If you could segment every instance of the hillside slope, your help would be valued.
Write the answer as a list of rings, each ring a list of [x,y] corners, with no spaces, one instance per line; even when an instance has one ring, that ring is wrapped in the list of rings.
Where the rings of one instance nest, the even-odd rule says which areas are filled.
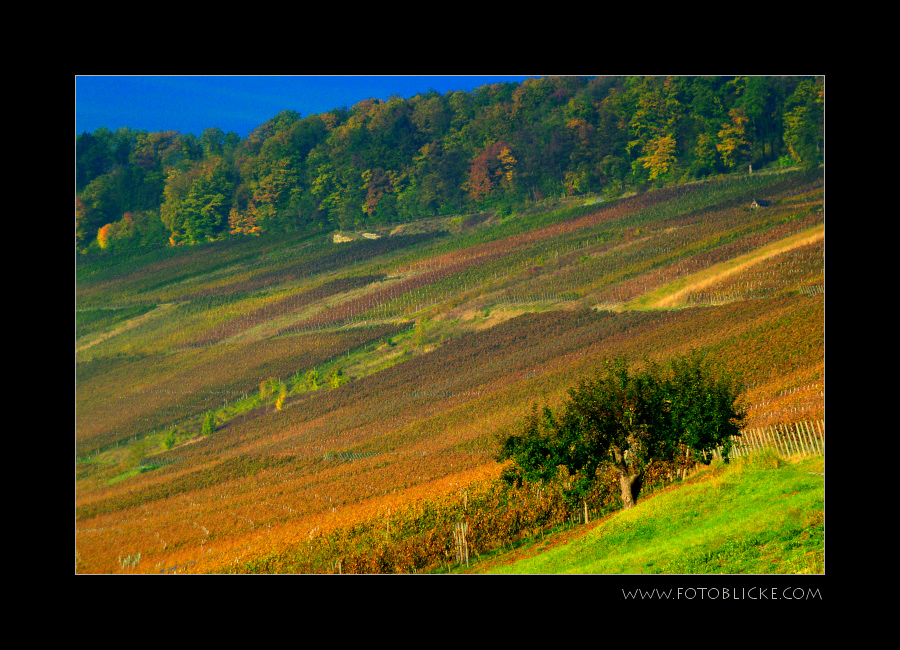
[[[328,536],[389,518],[390,544],[424,531],[402,528],[400,520],[424,502],[442,503],[497,477],[496,435],[513,428],[535,400],[554,404],[578,375],[588,373],[605,357],[622,354],[663,360],[693,347],[706,349],[746,379],[751,426],[824,419],[824,253],[822,180],[812,172],[737,177],[670,188],[606,203],[572,203],[503,219],[473,218],[468,226],[336,243],[329,237],[260,237],[214,245],[172,248],[128,258],[101,258],[78,269],[76,280],[76,547],[78,572],[123,572],[267,570],[319,571],[351,556],[333,544],[317,556],[300,556]],[[641,299],[660,295],[684,282],[680,309],[644,308]],[[401,566],[423,569],[446,551]],[[215,419],[215,433],[199,435],[208,413]],[[749,202],[766,197],[771,207],[751,211]],[[384,563],[374,570],[401,570]]]
[[[621,511],[560,536],[549,537],[517,552],[507,553],[473,567],[471,573],[534,574],[803,574],[824,572],[824,459],[818,458],[785,462],[773,454],[734,462],[730,467],[718,463],[689,481],[643,499],[630,511]]]

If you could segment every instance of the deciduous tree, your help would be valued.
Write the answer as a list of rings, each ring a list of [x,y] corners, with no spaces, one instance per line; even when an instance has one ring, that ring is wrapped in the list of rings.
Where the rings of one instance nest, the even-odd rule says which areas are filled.
[[[670,136],[661,136],[648,143],[644,148],[645,155],[638,160],[643,163],[643,167],[650,170],[650,180],[662,179],[666,177],[671,167],[676,161],[674,154],[676,141]]]
[[[471,198],[476,201],[481,201],[487,198],[500,186],[511,187],[517,162],[509,145],[502,141],[498,141],[488,145],[473,161],[469,173],[468,181],[465,186]]]
[[[786,103],[787,112],[784,119],[784,140],[794,161],[798,163],[813,165],[823,161],[824,135],[824,88],[812,80],[801,82]]]
[[[641,371],[633,371],[624,357],[609,361],[592,377],[583,378],[569,390],[567,400],[556,414],[547,406],[541,412],[535,405],[521,430],[505,438],[497,459],[514,461],[504,472],[506,481],[551,481],[560,471],[565,477],[565,489],[571,503],[584,498],[596,481],[601,468],[609,468],[617,475],[624,508],[632,508],[636,502],[643,478],[651,463],[674,460],[686,450],[694,451],[696,460],[709,464],[714,450],[720,448],[724,457],[729,456],[731,436],[740,435],[740,423],[746,415],[739,403],[741,387],[732,377],[719,371],[705,355],[695,352],[674,360],[664,370],[656,363],[647,362]]]
[[[201,429],[201,435],[209,435],[213,433],[215,429],[215,418],[212,412],[210,411],[206,413]]]
[[[732,109],[729,113],[732,122],[724,124],[719,132],[720,143],[716,145],[725,165],[732,168],[745,160],[749,154],[750,146],[747,136],[748,119],[743,109]]]

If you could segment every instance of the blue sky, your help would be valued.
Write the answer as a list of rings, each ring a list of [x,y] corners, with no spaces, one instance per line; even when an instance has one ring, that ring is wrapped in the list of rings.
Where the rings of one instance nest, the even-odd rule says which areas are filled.
[[[386,100],[394,94],[407,98],[432,88],[442,93],[453,90],[469,91],[479,86],[500,81],[521,81],[533,75],[390,76],[86,76],[75,77],[75,135],[104,126],[112,130],[123,127],[149,131],[172,130],[199,135],[205,128],[220,127],[226,132],[233,131],[243,138],[253,129],[283,110],[294,110],[305,116],[343,106],[349,107],[366,98]]]

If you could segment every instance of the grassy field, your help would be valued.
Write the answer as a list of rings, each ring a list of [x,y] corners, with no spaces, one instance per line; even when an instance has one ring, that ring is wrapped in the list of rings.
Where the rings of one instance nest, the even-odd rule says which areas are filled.
[[[708,350],[746,380],[750,427],[824,418],[824,287],[823,186],[815,172],[731,177],[659,190],[603,204],[574,200],[499,219],[488,214],[383,230],[381,238],[335,243],[331,234],[262,237],[152,251],[126,258],[81,259],[76,273],[76,369],[75,476],[76,572],[83,573],[213,572],[422,572],[452,565],[452,519],[474,502],[483,504],[471,528],[484,553],[567,517],[552,500],[539,505],[527,493],[514,503],[491,487],[500,470],[493,458],[497,436],[514,428],[535,401],[556,405],[574,380],[613,354],[664,360],[694,347]],[[599,492],[592,507],[599,512],[614,506]],[[209,413],[216,424],[212,435],[199,433]],[[770,208],[750,210],[752,198],[768,198]],[[502,524],[513,508],[522,524]]]
[[[561,539],[551,536],[472,568],[472,573],[535,574],[812,574],[824,573],[824,458],[786,461],[774,454],[765,454],[724,464],[717,461],[695,477],[640,501],[633,510],[616,512]]]

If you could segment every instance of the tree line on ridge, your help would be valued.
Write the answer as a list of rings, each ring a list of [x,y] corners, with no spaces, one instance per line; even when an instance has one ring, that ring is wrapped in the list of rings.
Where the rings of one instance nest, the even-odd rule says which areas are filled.
[[[562,76],[486,85],[469,92],[424,92],[409,98],[370,99],[323,113],[304,116],[285,109],[243,137],[212,126],[199,134],[102,128],[76,136],[76,249],[83,253],[208,242],[267,233],[367,229],[429,217],[487,210],[506,215],[548,197],[591,195],[614,198],[626,192],[733,172],[768,167],[822,164],[824,156],[824,79],[811,77],[586,77]]]

